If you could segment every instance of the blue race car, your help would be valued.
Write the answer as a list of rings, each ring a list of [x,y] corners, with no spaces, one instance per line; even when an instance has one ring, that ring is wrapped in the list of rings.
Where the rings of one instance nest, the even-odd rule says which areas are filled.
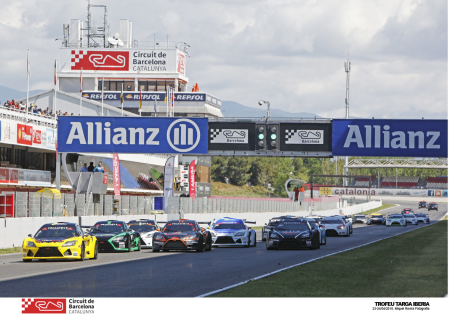
[[[428,215],[424,213],[419,213],[417,214],[416,215],[416,216],[418,220],[418,222],[422,222],[428,224],[430,223],[430,219]]]
[[[249,223],[255,224],[255,222],[246,221],[246,220],[227,217],[222,218],[214,219],[209,225],[210,232],[212,237],[212,243],[213,247],[222,246],[233,246],[256,247],[256,231],[245,225]]]

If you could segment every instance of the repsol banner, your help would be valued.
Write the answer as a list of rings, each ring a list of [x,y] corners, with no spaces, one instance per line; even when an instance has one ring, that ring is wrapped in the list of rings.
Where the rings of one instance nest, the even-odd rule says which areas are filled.
[[[90,117],[60,116],[58,126],[58,152],[109,153],[190,153],[203,154],[208,153],[208,118],[170,118],[148,117],[100,117],[94,116]]]
[[[336,187],[332,187],[331,195],[342,195],[365,196],[405,196],[424,197],[428,196],[428,190],[403,189],[379,189],[381,188],[375,189],[362,188]]]
[[[393,157],[448,157],[448,134],[447,120],[391,120],[369,119],[348,120],[344,119],[335,119],[332,123],[332,154],[335,156],[370,156]]]
[[[174,101],[179,102],[205,102],[207,99],[205,93],[175,93],[174,97]],[[166,93],[164,92],[159,93],[157,92],[142,92],[142,101],[165,101]],[[124,91],[124,101],[140,101],[140,92],[128,92]],[[101,92],[83,92],[82,95],[85,99],[97,100],[97,101],[102,99]],[[120,92],[104,92],[104,100],[113,100],[120,101]]]

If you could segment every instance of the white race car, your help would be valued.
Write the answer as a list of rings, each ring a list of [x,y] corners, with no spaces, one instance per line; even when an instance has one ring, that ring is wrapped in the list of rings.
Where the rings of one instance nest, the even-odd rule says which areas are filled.
[[[403,215],[401,214],[390,214],[386,221],[386,226],[399,225],[407,227],[407,222]]]
[[[331,236],[331,235],[346,236],[346,237],[350,236],[350,225],[349,223],[344,221],[340,216],[331,216],[329,217],[324,217],[320,224],[325,227],[326,231],[326,235]]]
[[[256,231],[245,224],[250,223],[254,224],[256,223],[240,219],[233,218],[227,217],[215,219],[210,223],[209,228],[212,239],[212,247],[223,246],[233,246],[256,247]]]
[[[418,221],[417,217],[413,214],[405,214],[403,215],[405,218],[407,223],[410,223],[414,225],[418,225]]]
[[[129,228],[135,231],[139,232],[141,241],[141,248],[152,248],[152,246],[153,234],[161,230],[160,229],[160,228],[156,221],[148,219],[139,219],[137,220],[133,220],[128,222],[127,224]]]

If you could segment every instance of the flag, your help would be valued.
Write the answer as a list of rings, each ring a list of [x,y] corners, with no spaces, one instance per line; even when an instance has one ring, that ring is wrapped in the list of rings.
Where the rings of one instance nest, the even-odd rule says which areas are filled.
[[[55,59],[54,75],[54,84],[56,87],[57,81],[57,59]]]
[[[196,83],[195,87],[195,91],[198,92],[199,92],[199,90],[198,83]]]
[[[83,82],[82,81],[82,69],[84,68],[81,68],[80,75],[80,93],[82,93]]]
[[[124,102],[123,90],[123,86],[122,86],[120,95],[121,105],[122,107]]]
[[[140,92],[140,102],[139,111],[141,111],[142,107],[142,89]]]
[[[157,82],[156,80],[154,91],[158,91],[157,86]]]

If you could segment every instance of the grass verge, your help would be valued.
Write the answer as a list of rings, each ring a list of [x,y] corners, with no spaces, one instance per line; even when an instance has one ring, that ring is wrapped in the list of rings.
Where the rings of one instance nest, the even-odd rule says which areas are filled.
[[[14,247],[12,248],[0,249],[0,255],[5,254],[18,253],[22,252],[22,247]]]
[[[300,266],[291,269],[266,278],[250,282],[246,284],[218,294],[213,297],[442,297],[448,293],[448,250],[447,246],[448,234],[448,220],[443,220],[431,226],[423,228],[353,250],[328,257]],[[400,227],[386,227],[390,228],[402,228]]]
[[[211,194],[214,196],[226,196],[254,198],[269,198],[268,190],[261,186],[248,186],[246,185],[240,186],[218,182],[211,182]],[[276,197],[272,192],[269,197]]]

